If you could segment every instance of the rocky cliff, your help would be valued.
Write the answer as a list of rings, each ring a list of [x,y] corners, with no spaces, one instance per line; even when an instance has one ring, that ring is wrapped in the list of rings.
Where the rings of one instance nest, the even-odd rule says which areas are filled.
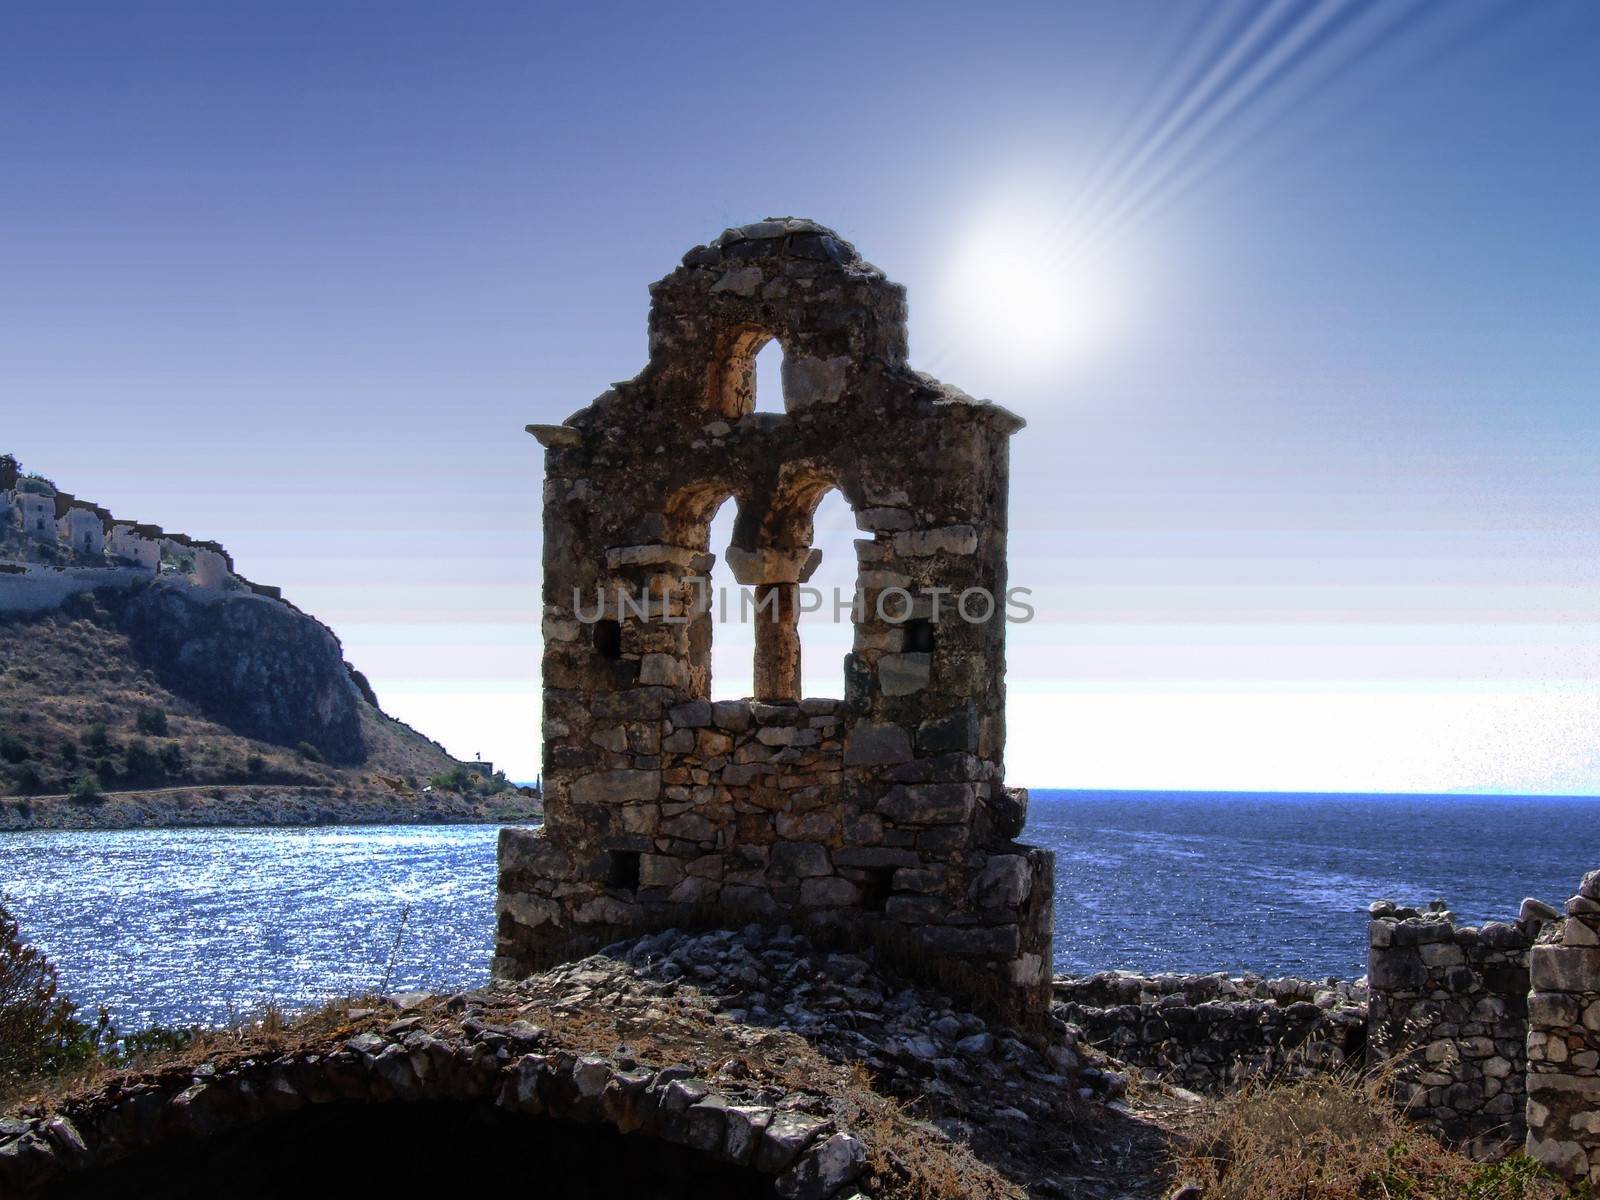
[[[199,707],[207,716],[245,736],[290,747],[308,743],[330,762],[351,766],[367,761],[360,714],[361,694],[331,630],[286,604],[248,593],[204,591],[166,582],[147,587],[107,595],[107,602],[135,655],[151,667],[162,684]]]
[[[380,710],[370,687],[345,661],[332,631],[287,603],[246,591],[200,588],[166,577],[133,579],[70,596],[51,609],[0,615],[0,829],[514,819],[538,813],[537,802],[469,774],[438,745]],[[429,780],[449,775],[450,785],[429,789]]]

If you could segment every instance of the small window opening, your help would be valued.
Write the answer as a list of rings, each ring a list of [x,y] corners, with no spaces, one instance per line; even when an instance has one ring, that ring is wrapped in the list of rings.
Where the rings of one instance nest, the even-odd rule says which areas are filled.
[[[935,626],[931,620],[924,618],[913,618],[904,624],[904,651],[914,653],[932,653],[935,647]]]
[[[596,652],[604,659],[615,660],[620,659],[622,652],[621,626],[617,620],[603,619],[593,625],[593,641]]]
[[[864,907],[866,911],[881,912],[886,909],[887,902],[893,891],[893,876],[896,868],[889,866],[868,868],[866,878],[862,886]]]
[[[753,411],[782,414],[786,412],[782,380],[783,353],[780,344],[775,338],[765,344],[756,356],[754,364],[754,400]]]
[[[607,874],[607,887],[633,892],[637,890],[640,882],[641,854],[636,851],[609,851],[608,855]]]

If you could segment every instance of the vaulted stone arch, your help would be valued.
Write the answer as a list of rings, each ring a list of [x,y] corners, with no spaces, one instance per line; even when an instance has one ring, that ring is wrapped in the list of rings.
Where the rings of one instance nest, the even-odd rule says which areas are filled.
[[[537,1180],[541,1194],[623,1199],[642,1194],[729,1200],[777,1196],[818,1200],[854,1193],[866,1161],[866,1146],[831,1120],[786,1107],[771,1087],[759,1095],[721,1089],[679,1067],[651,1068],[562,1048],[526,1021],[497,1026],[471,1017],[456,1027],[368,1032],[272,1054],[244,1054],[111,1079],[97,1093],[49,1116],[0,1123],[0,1194],[18,1200],[75,1200],[113,1196],[276,1196],[287,1180],[298,1198],[346,1200],[351,1176],[365,1178],[364,1195],[384,1172],[378,1157],[387,1149],[400,1165],[387,1176],[412,1194],[429,1170],[465,1194],[474,1184]],[[551,1152],[547,1160],[532,1153],[539,1144]],[[673,1192],[674,1177],[688,1186]]]

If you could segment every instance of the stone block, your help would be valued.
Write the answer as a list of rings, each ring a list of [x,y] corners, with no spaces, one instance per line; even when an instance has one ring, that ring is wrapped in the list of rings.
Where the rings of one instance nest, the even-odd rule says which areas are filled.
[[[849,359],[844,356],[824,358],[801,355],[788,355],[783,359],[781,371],[784,405],[787,411],[796,412],[836,401],[843,395],[848,375]]]
[[[878,662],[879,687],[885,696],[901,696],[914,694],[927,688],[931,679],[932,654],[919,652],[882,655]]]
[[[750,728],[753,722],[753,718],[750,705],[743,701],[721,701],[712,703],[712,722],[717,728],[734,733],[744,732]]]
[[[894,546],[897,554],[906,557],[925,557],[937,554],[960,555],[970,555],[975,553],[977,548],[977,531],[974,526],[957,524],[938,528],[902,532],[894,534]]]
[[[886,723],[862,723],[855,726],[846,739],[843,762],[847,766],[893,765],[910,761],[912,757],[911,737],[906,729],[898,725]]]
[[[657,800],[660,794],[662,785],[660,770],[615,769],[591,773],[574,780],[571,785],[571,799],[578,804],[622,804]]]
[[[1371,987],[1376,990],[1395,990],[1421,987],[1426,982],[1427,973],[1415,948],[1403,947],[1392,947],[1385,949],[1373,949],[1369,954],[1369,974]]]
[[[800,901],[803,906],[810,908],[840,908],[856,904],[860,898],[860,890],[850,881],[834,876],[821,876],[801,880]]]
[[[1530,969],[1533,988],[1538,991],[1561,992],[1583,992],[1600,991],[1600,948],[1571,948],[1554,945],[1534,946],[1530,954]]]
[[[797,878],[824,876],[833,873],[827,848],[819,844],[800,842],[779,842],[772,846],[769,853],[769,871],[778,877]]]
[[[920,825],[938,825],[967,822],[975,809],[975,790],[972,784],[938,784],[897,785],[889,790],[877,805],[877,812],[887,819],[903,824]]]
[[[668,713],[669,719],[676,729],[697,729],[710,725],[712,721],[712,708],[709,702],[702,700],[694,700],[671,707]]]
[[[641,660],[639,675],[639,682],[644,685],[651,685],[679,689],[688,687],[688,670],[686,665],[675,656],[661,653],[650,653],[644,655]]]
[[[973,899],[979,908],[1017,908],[1028,899],[1032,885],[1032,873],[1028,859],[1019,855],[996,855],[991,857],[971,887]]]
[[[979,732],[975,706],[969,700],[961,708],[943,717],[925,721],[917,728],[916,747],[921,754],[939,754],[949,752],[975,753],[977,749]]]
[[[545,836],[544,831],[508,827],[501,830],[498,841],[498,865],[501,872],[529,875],[534,878],[552,880],[566,878],[574,868],[571,856],[562,848]]]

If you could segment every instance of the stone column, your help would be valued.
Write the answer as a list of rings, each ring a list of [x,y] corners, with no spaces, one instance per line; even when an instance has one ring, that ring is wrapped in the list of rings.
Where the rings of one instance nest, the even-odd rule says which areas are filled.
[[[1558,942],[1536,946],[1532,951],[1526,1118],[1526,1153],[1568,1181],[1600,1186],[1600,870],[1585,875],[1577,894],[1566,903],[1567,916]]]
[[[756,584],[754,693],[757,700],[773,703],[798,702],[801,697],[801,646],[798,628],[797,584],[790,582]]]

